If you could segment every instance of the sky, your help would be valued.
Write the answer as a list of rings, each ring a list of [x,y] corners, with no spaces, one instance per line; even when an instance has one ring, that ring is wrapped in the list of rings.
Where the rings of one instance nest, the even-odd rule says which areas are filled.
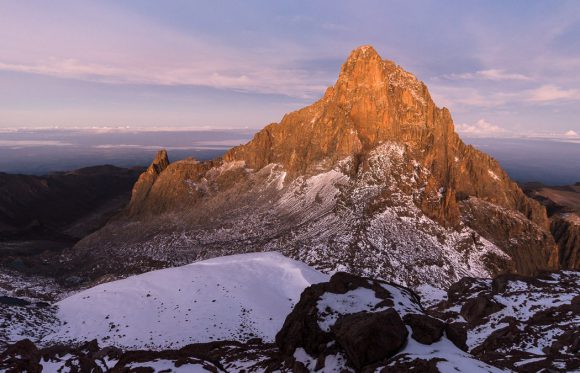
[[[576,1],[369,1],[282,1],[100,0],[0,1],[0,129],[122,127],[149,129],[201,129],[260,128],[320,98],[326,88],[335,82],[341,65],[353,48],[370,43],[385,58],[395,61],[427,84],[436,104],[450,108],[458,131],[466,136],[519,137],[558,137],[579,141],[580,130],[580,2]]]

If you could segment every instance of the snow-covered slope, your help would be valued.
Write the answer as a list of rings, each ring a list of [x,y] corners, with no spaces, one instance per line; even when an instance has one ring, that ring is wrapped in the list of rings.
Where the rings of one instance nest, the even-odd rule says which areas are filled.
[[[327,281],[329,277],[300,262],[288,258],[276,252],[266,252],[221,257],[174,268],[159,270],[96,286],[58,302],[58,315],[61,325],[56,332],[45,337],[43,342],[90,340],[96,338],[100,343],[128,348],[177,348],[190,343],[224,340],[246,340],[256,337],[271,341],[305,288],[312,284]]]

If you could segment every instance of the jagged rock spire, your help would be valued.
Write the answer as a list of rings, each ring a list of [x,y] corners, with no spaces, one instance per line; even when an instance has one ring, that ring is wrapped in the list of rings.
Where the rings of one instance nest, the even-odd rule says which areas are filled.
[[[138,180],[134,186],[132,192],[131,200],[128,209],[130,214],[136,213],[147,196],[151,188],[160,174],[168,167],[170,163],[166,149],[162,149],[157,152],[156,156],[151,164],[145,172],[141,174]]]

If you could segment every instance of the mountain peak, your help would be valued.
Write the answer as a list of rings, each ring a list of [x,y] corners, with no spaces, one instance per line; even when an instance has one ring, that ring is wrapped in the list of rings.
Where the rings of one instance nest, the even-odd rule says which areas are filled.
[[[363,45],[354,49],[351,53],[349,57],[349,59],[356,56],[356,57],[360,58],[361,57],[365,58],[376,56],[380,58],[379,54],[378,53],[372,45]]]
[[[381,272],[381,276],[389,276],[400,264],[399,257],[407,261],[410,274],[405,281],[414,282],[420,279],[444,282],[470,273],[477,276],[515,269],[525,275],[544,268],[557,268],[557,248],[547,232],[548,222],[545,210],[537,202],[529,200],[492,158],[464,144],[455,132],[450,111],[436,107],[425,85],[412,74],[393,62],[384,59],[369,45],[353,50],[342,67],[338,81],[321,99],[306,107],[285,115],[279,123],[272,123],[257,133],[249,143],[233,148],[216,160],[204,162],[175,162],[159,173],[167,162],[164,151],[135,185],[127,219],[150,219],[150,232],[159,232],[158,226],[168,226],[166,241],[155,241],[155,245],[176,248],[167,258],[199,259],[203,255],[269,247],[283,250],[298,258],[327,256],[327,248],[339,253],[326,268],[343,263],[353,252],[363,263],[353,259],[353,268]],[[440,261],[440,271],[417,273],[413,262],[434,263],[432,258],[447,258],[448,250],[455,250],[450,257],[464,262]],[[381,252],[381,269],[376,269],[367,258],[374,258]],[[176,241],[175,231],[195,232]],[[102,240],[119,237],[103,231]],[[194,241],[200,244],[188,253],[182,247],[192,247]],[[133,247],[141,254],[143,246],[137,242]],[[136,227],[136,236],[143,235],[143,228]],[[153,240],[149,234],[142,241]],[[329,235],[319,234],[332,229]],[[470,251],[472,256],[461,254]]]
[[[353,101],[353,95],[363,99],[371,97],[375,100],[387,100],[386,95],[397,87],[401,89],[397,95],[406,90],[406,96],[412,96],[414,101],[421,107],[432,101],[429,97],[425,86],[416,76],[389,60],[383,59],[371,45],[365,45],[357,48],[352,51],[343,65],[340,74],[333,91],[337,93],[337,97],[344,103],[349,103]],[[410,103],[409,99],[405,100]]]
[[[349,81],[357,85],[364,82],[381,81],[386,80],[385,69],[385,64],[378,52],[371,45],[366,45],[357,48],[352,51],[343,65],[340,74],[339,79],[337,83]]]

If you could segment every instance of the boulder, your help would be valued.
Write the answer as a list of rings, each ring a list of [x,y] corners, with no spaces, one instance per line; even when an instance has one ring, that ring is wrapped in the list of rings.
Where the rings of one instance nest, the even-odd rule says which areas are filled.
[[[484,294],[479,294],[476,298],[471,299],[464,303],[461,309],[460,313],[469,323],[473,324],[477,324],[482,322],[485,317],[499,311],[506,307],[496,302],[488,296]]]
[[[391,296],[387,290],[380,286],[378,281],[371,281],[362,277],[342,272],[338,272],[332,276],[329,282],[313,285],[304,290],[299,301],[286,319],[282,328],[276,336],[276,343],[284,354],[292,355],[297,347],[303,347],[308,354],[317,356],[325,350],[327,344],[335,338],[332,333],[321,330],[318,321],[320,315],[316,305],[324,293],[343,294],[358,288],[371,288],[382,301],[381,306],[393,306]]]
[[[429,345],[440,340],[443,335],[445,328],[445,323],[435,318],[422,314],[406,314],[403,319],[405,323],[411,327],[412,331],[412,338],[421,343]]]
[[[378,313],[366,312],[361,312],[340,317],[332,329],[336,337],[336,341],[345,351],[349,360],[356,369],[360,369],[365,366],[390,357],[397,353],[404,345],[406,341],[408,333],[406,328],[399,314],[393,309],[389,309]]]
[[[419,299],[411,290],[397,285],[373,279],[340,272],[333,275],[329,282],[316,284],[304,290],[299,301],[286,319],[282,328],[276,336],[276,343],[287,366],[296,368],[295,351],[301,347],[312,360],[306,368],[316,370],[323,369],[328,356],[335,356],[346,361],[347,366],[357,369],[370,369],[374,365],[383,363],[403,348],[408,336],[408,331],[402,319],[402,315],[422,312]]]
[[[446,324],[445,331],[447,338],[459,348],[464,351],[468,350],[466,342],[467,342],[467,324],[459,322],[455,322]]]
[[[28,339],[25,339],[8,346],[0,355],[0,371],[7,372],[17,372],[40,373],[43,367],[39,364],[41,356],[38,349],[33,342]]]

